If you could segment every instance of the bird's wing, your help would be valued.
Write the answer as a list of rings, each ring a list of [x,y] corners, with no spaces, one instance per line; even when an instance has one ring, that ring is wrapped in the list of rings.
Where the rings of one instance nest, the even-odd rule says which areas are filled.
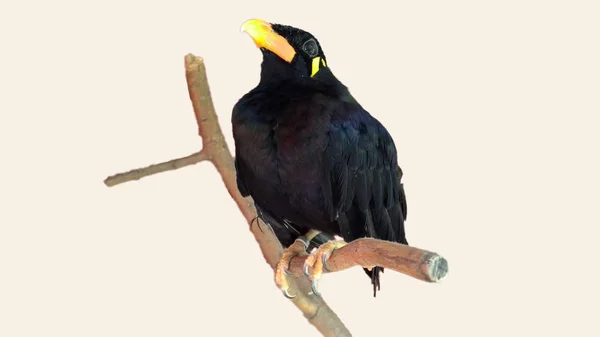
[[[390,135],[381,123],[364,110],[358,110],[340,117],[333,116],[329,123],[328,141],[324,155],[325,175],[325,191],[324,195],[328,211],[332,219],[337,219],[343,237],[348,241],[365,236],[405,243],[404,222],[407,210],[405,193],[401,181],[402,173],[398,165],[395,145]]]
[[[250,195],[250,192],[247,187],[243,179],[240,169],[239,156],[237,152],[237,147],[235,151],[236,155],[234,159],[234,163],[236,172],[236,181],[238,189],[243,197],[246,197]]]

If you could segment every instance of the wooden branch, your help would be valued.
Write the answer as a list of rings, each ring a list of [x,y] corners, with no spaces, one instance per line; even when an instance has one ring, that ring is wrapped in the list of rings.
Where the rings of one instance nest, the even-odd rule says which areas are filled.
[[[237,188],[236,175],[233,158],[221,130],[212,100],[203,59],[188,53],[185,57],[185,70],[189,93],[198,126],[198,131],[203,143],[202,150],[189,156],[110,176],[104,181],[107,186],[113,186],[162,172],[172,170],[204,161],[210,161],[219,173],[230,195],[246,219],[267,263],[274,269],[283,252],[283,248],[268,225],[258,219],[255,207],[251,198],[243,198]],[[329,272],[340,271],[354,266],[371,267],[376,265],[403,273],[423,281],[436,282],[442,279],[447,273],[447,261],[437,254],[417,248],[386,241],[365,238],[356,240],[333,252],[327,261]],[[320,296],[312,294],[310,282],[302,273],[305,257],[295,257],[290,264],[292,273],[297,276],[290,280],[290,292],[297,296],[291,300],[303,313],[309,322],[325,337],[347,337],[352,335],[338,317]]]
[[[200,151],[187,156],[171,160],[161,163],[152,165],[142,168],[134,169],[123,173],[119,173],[108,177],[104,180],[105,185],[111,187],[125,182],[138,180],[144,177],[167,171],[174,170],[187,166],[194,165],[207,159],[206,152]]]
[[[371,268],[375,266],[379,266],[402,273],[420,280],[428,282],[437,282],[444,278],[447,274],[448,266],[446,259],[435,253],[427,251],[422,249],[393,242],[368,238],[361,238],[353,241],[341,248],[334,250],[330,257],[326,260],[327,270],[323,270],[324,273],[341,271],[356,266],[360,266],[366,268]],[[296,275],[303,275],[303,266],[306,256],[295,256],[290,263],[290,272]]]

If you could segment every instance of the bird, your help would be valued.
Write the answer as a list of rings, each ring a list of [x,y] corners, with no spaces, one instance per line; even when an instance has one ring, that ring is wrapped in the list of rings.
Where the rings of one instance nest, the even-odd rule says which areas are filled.
[[[232,130],[235,147],[235,163],[237,186],[242,196],[253,198],[259,218],[269,225],[285,250],[275,269],[275,282],[286,297],[293,298],[297,296],[289,292],[289,263],[294,256],[306,255],[303,271],[311,282],[313,295],[320,295],[317,285],[333,251],[357,239],[368,237],[408,245],[405,232],[407,205],[396,146],[389,131],[354,98],[349,89],[333,73],[320,43],[314,35],[304,29],[254,18],[246,21],[241,25],[241,31],[248,34],[262,54],[259,83],[239,99],[233,107],[231,116]],[[374,298],[380,288],[380,274],[385,270],[379,266],[363,269],[371,281]]]

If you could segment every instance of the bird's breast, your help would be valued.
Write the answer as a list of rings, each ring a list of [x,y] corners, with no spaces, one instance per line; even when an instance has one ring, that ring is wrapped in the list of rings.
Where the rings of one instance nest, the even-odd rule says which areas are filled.
[[[323,188],[325,174],[323,159],[328,137],[328,125],[331,114],[325,101],[316,99],[275,101],[272,97],[276,94],[259,100],[256,95],[248,99],[244,106],[252,108],[238,109],[240,114],[234,117],[234,137],[236,141],[237,154],[244,163],[243,167],[246,183],[255,199],[270,200],[271,204],[284,202],[297,212],[311,218],[311,222],[323,222],[325,218]],[[286,217],[285,213],[280,215]]]

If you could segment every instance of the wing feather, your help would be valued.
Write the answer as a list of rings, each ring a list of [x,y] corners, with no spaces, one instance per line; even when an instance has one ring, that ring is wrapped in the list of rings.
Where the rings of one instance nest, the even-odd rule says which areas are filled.
[[[406,218],[406,199],[401,181],[402,173],[397,163],[396,150],[393,140],[385,128],[365,110],[360,110],[347,113],[343,116],[333,116],[329,124],[328,141],[324,155],[325,179],[324,195],[327,208],[336,215],[331,219],[337,221],[342,237],[348,242],[363,237],[371,237],[408,244],[405,237],[404,222]],[[379,274],[384,271],[382,267],[376,267],[372,270],[364,269],[365,273],[371,278],[375,295],[380,286]]]
[[[365,111],[360,110],[340,118],[333,118],[330,122],[328,142],[324,156],[325,177],[324,186],[326,204],[332,211],[332,220],[337,219],[345,240],[350,241],[362,237],[370,237],[401,242],[405,242],[404,231],[404,221],[406,217],[406,200],[401,182],[402,173],[397,163],[396,150],[393,140],[385,128],[374,118]]]

